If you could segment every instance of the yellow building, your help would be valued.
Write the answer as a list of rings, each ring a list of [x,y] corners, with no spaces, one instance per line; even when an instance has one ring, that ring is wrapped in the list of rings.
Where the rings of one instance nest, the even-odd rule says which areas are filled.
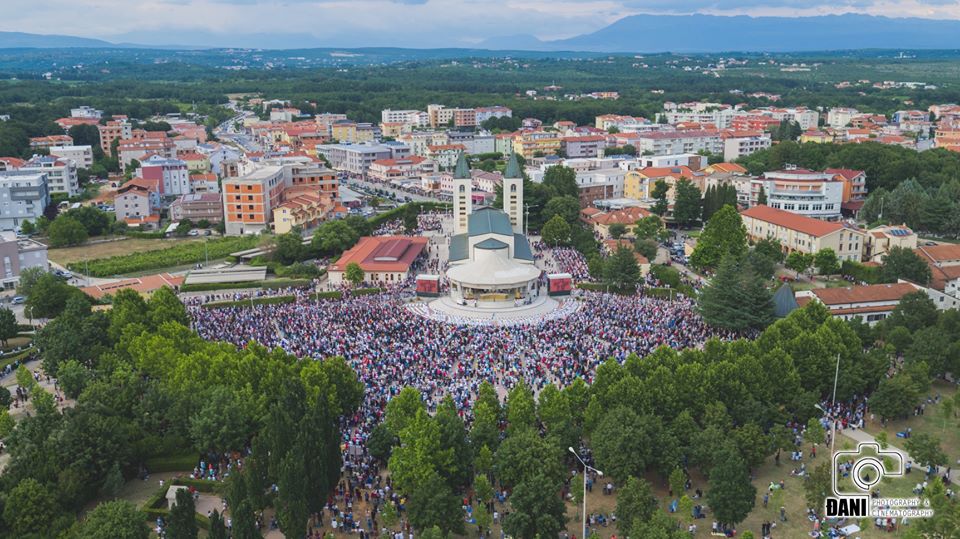
[[[624,197],[639,200],[645,200],[650,198],[649,188],[649,184],[646,177],[636,170],[633,170],[626,173],[624,177]]]
[[[824,131],[815,130],[811,131],[807,131],[801,134],[800,139],[800,143],[833,143],[835,140],[835,136],[831,133]]]
[[[332,139],[342,142],[359,142],[357,139],[358,134],[357,125],[352,122],[339,122],[331,125],[330,130]]]
[[[291,231],[291,229],[298,226],[304,228],[316,225],[323,220],[333,207],[333,202],[327,197],[322,197],[315,193],[304,192],[289,199],[273,210],[273,217],[274,233],[283,234]]]
[[[784,252],[788,253],[796,251],[807,254],[815,254],[824,249],[832,249],[840,261],[848,260],[857,262],[861,260],[865,239],[864,231],[849,227],[840,222],[828,222],[781,210],[762,205],[757,205],[740,213],[748,236],[753,242],[769,238],[778,240]]]
[[[526,159],[530,159],[540,154],[545,155],[557,154],[561,148],[561,138],[555,133],[537,131],[533,132],[524,133],[514,139],[513,146],[513,151]]]

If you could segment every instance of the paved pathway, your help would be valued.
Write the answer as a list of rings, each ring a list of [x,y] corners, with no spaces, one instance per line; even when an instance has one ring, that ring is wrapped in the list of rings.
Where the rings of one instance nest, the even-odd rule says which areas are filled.
[[[838,433],[850,438],[859,443],[867,442],[870,443],[877,443],[875,437],[862,429],[849,429],[838,430]],[[914,470],[918,470],[922,468],[913,457],[905,450],[895,446],[888,441],[887,450],[894,451],[898,453],[903,460],[904,466],[907,462],[911,462]],[[952,469],[950,474],[951,483],[958,478],[959,471]],[[902,443],[900,437],[897,443]],[[942,472],[946,470],[941,467]],[[952,464],[947,464],[952,468]]]

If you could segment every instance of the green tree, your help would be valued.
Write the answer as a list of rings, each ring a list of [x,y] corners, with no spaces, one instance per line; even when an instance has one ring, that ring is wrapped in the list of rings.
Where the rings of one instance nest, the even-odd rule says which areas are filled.
[[[365,272],[359,264],[355,262],[349,262],[345,269],[345,276],[347,280],[355,286],[359,286],[363,281],[365,277]]]
[[[171,509],[167,519],[166,538],[171,539],[196,539],[199,533],[199,529],[196,518],[196,510],[193,497],[187,488],[178,489],[176,493],[175,505]]]
[[[580,210],[579,200],[576,196],[568,195],[552,197],[544,207],[541,213],[542,219],[549,221],[553,216],[558,215],[569,223],[576,223],[579,218]]]
[[[43,485],[34,479],[28,478],[21,481],[10,490],[3,509],[3,518],[9,530],[17,537],[50,537],[49,531],[59,513],[54,495]],[[144,523],[141,516],[140,523]]]
[[[759,205],[766,205],[767,203],[767,196],[764,188],[761,184],[760,190],[758,194],[757,203]]]
[[[5,347],[7,346],[8,340],[17,336],[19,331],[17,320],[13,312],[7,308],[0,308],[0,339]]]
[[[622,237],[626,232],[626,225],[619,223],[615,223],[610,225],[608,229],[610,236],[614,239],[618,239]]]
[[[68,301],[73,297],[90,305],[86,295],[76,288],[70,286],[54,275],[46,273],[32,286],[31,293],[26,302],[26,310],[31,318],[52,318],[58,316],[67,307]]]
[[[812,468],[803,484],[807,506],[815,509],[818,514],[824,509],[826,497],[832,492],[832,483],[830,465],[825,461]]]
[[[620,489],[617,498],[616,508],[617,522],[617,527],[621,534],[627,535],[636,523],[649,521],[657,509],[657,501],[648,482],[631,476]]]
[[[567,196],[577,198],[579,193],[579,188],[576,181],[576,172],[571,168],[560,165],[550,166],[545,172],[542,183],[546,186],[552,189],[555,194],[562,197]]]
[[[835,252],[830,248],[825,248],[817,252],[814,258],[814,265],[817,269],[818,274],[823,275],[833,275],[839,273],[840,269],[840,265]]]
[[[438,408],[435,418],[440,430],[441,447],[452,451],[453,459],[451,468],[445,472],[444,477],[453,490],[458,491],[469,486],[473,475],[473,452],[469,442],[466,428],[463,420],[459,415],[455,404],[451,396],[446,395]]]
[[[907,248],[893,247],[884,259],[881,274],[882,282],[895,283],[899,279],[905,279],[923,285],[927,285],[931,278],[931,271],[928,265],[913,251]]]
[[[57,369],[57,380],[66,397],[72,399],[76,399],[87,385],[90,378],[90,371],[77,361],[71,359],[59,365]]]
[[[724,255],[729,254],[739,259],[747,250],[746,231],[741,218],[735,207],[727,205],[718,210],[705,225],[690,260],[692,265],[699,268],[714,268],[719,265]]]
[[[50,225],[48,231],[48,236],[51,248],[78,245],[86,241],[88,237],[87,229],[76,219],[64,215],[56,218]]]
[[[751,328],[763,328],[773,320],[772,294],[766,288],[761,277],[754,274],[751,268],[744,268],[731,256],[725,256],[707,286],[702,290],[699,300],[699,309],[706,322],[713,326],[736,330]]]
[[[681,178],[675,185],[675,196],[673,217],[675,222],[681,226],[688,226],[696,222],[701,217],[702,197],[702,193],[691,181],[685,178]]]
[[[352,227],[342,220],[334,220],[327,222],[320,226],[314,234],[311,243],[313,248],[325,254],[331,255],[338,254],[351,247],[358,241],[360,236]]]
[[[199,409],[189,420],[188,427],[189,437],[198,451],[212,451],[220,453],[243,448],[249,436],[252,419],[245,408],[242,395],[225,386],[216,386],[207,395],[205,401]]]
[[[787,257],[785,263],[786,267],[796,272],[798,276],[808,270],[813,265],[813,255],[796,251],[792,251]]]
[[[808,442],[814,444],[821,444],[825,442],[826,431],[818,418],[812,418],[808,421],[804,435],[804,439]]]
[[[225,523],[219,512],[215,509],[211,515],[210,520],[210,525],[208,535],[208,539],[229,539],[229,538]]]
[[[592,446],[598,466],[610,475],[622,481],[625,478],[642,476],[648,467],[655,463],[656,456],[666,452],[667,448],[661,442],[662,425],[656,416],[639,416],[628,407],[618,406],[607,413],[591,435]]]
[[[559,215],[555,215],[542,226],[541,233],[543,241],[549,245],[554,246],[558,246],[569,245],[571,238],[571,225]]]
[[[28,220],[24,220],[21,224],[21,233],[25,235],[29,236],[36,232],[36,227],[34,223]]]
[[[272,255],[274,259],[284,265],[289,265],[304,259],[306,248],[303,244],[303,240],[298,232],[289,232],[289,233],[278,235],[276,239],[276,246]]]
[[[900,326],[908,329],[911,333],[915,333],[924,328],[935,326],[939,317],[936,305],[930,297],[922,291],[917,291],[903,296],[889,317],[884,320],[884,327],[892,329]]]
[[[503,528],[506,533],[519,539],[534,539],[538,537],[556,537],[565,526],[565,507],[559,495],[559,485],[553,480],[542,474],[538,474],[521,483],[515,488],[511,497],[511,503],[512,511],[504,518]]]
[[[947,458],[941,447],[941,443],[940,439],[932,435],[925,433],[917,433],[908,438],[905,443],[905,448],[914,460],[925,466],[941,466],[948,462]]]
[[[17,287],[17,293],[22,296],[28,296],[31,294],[34,287],[41,278],[48,273],[41,267],[36,266],[22,269]]]
[[[645,239],[661,239],[665,230],[662,219],[656,216],[651,216],[640,219],[636,223],[633,231],[635,236],[638,240]]]
[[[12,432],[16,425],[16,422],[10,414],[7,408],[3,408],[0,412],[0,439],[5,439]]]
[[[79,534],[80,539],[145,539],[149,537],[149,530],[141,512],[130,502],[122,500],[115,500],[101,503],[88,514]]]
[[[673,497],[677,497],[681,495],[685,492],[686,488],[687,475],[681,467],[677,466],[669,473],[668,482]]]
[[[621,245],[606,261],[604,265],[604,277],[606,282],[612,286],[624,291],[628,291],[633,290],[640,279],[640,270],[633,250]]]
[[[882,418],[891,419],[906,417],[917,403],[919,396],[914,380],[909,375],[903,374],[898,374],[890,378],[886,378],[881,381],[876,391],[871,395],[870,402],[871,409]]]
[[[756,495],[756,488],[751,484],[749,471],[737,452],[728,447],[721,449],[717,462],[710,474],[709,483],[709,488],[706,495],[708,503],[719,521],[734,525],[744,520],[754,506]]]
[[[112,499],[118,497],[125,483],[125,480],[122,471],[118,462],[114,462],[110,467],[107,473],[103,484],[100,489],[102,494]]]
[[[669,203],[667,198],[669,190],[669,184],[663,179],[659,179],[654,183],[654,188],[651,193],[652,198],[656,200],[655,205],[650,209],[653,213],[661,217],[665,215],[669,208]]]

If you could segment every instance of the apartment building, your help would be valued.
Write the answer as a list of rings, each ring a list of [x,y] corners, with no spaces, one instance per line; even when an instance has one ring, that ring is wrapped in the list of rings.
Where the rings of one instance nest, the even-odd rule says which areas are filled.
[[[840,217],[845,183],[829,172],[820,173],[798,168],[789,168],[785,170],[767,172],[751,181],[750,206],[757,205],[761,187],[767,199],[766,205],[773,209],[778,209],[817,219],[834,220]]]
[[[47,173],[38,171],[32,172],[20,170],[9,170],[0,173],[0,230],[7,231],[18,230],[25,220],[35,223],[38,218],[44,215],[44,211],[51,201],[47,179]]]
[[[48,149],[57,146],[68,146],[73,144],[73,138],[68,135],[49,135],[51,136],[34,137],[30,138],[30,148],[34,150],[39,149]]]
[[[540,154],[545,155],[555,155],[561,148],[561,138],[556,133],[541,131],[529,131],[522,133],[513,140],[513,152],[529,160]]]
[[[892,248],[896,247],[913,250],[918,247],[918,237],[906,224],[897,226],[883,225],[867,231],[862,259],[869,262],[881,263]]]
[[[195,223],[202,220],[212,223],[220,223],[223,219],[224,204],[219,193],[196,193],[183,195],[170,204],[169,209],[170,219],[174,222],[188,219]]]
[[[428,126],[429,120],[429,115],[423,111],[415,110],[397,110],[385,109],[381,111],[381,123],[388,123],[411,124],[420,127]]]
[[[93,164],[93,154],[92,147],[88,145],[67,145],[63,146],[54,146],[49,148],[49,155],[73,161],[78,168],[85,168],[89,169]]]
[[[45,173],[47,181],[47,186],[49,193],[64,193],[71,197],[78,195],[80,191],[77,169],[77,165],[72,160],[59,158],[51,155],[45,156],[35,155],[19,169],[26,173]]]
[[[725,151],[719,130],[680,130],[671,132],[665,131],[638,133],[634,141],[634,145],[640,153],[652,155],[664,155],[708,152],[712,154],[721,154]]]
[[[164,137],[159,137],[124,139],[121,140],[118,146],[118,154],[121,166],[126,167],[134,160],[141,161],[147,157],[154,154],[159,156],[172,159],[176,157],[176,146],[173,140],[167,138],[164,133]]]
[[[40,268],[44,271],[49,271],[47,256],[47,246],[31,239],[18,239],[15,233],[10,231],[0,232],[0,285],[5,289],[13,289],[19,284],[20,276],[23,270],[34,267]]]
[[[829,109],[826,121],[827,125],[834,128],[842,128],[848,126],[854,118],[861,114],[858,110],[853,108],[836,107]]]
[[[426,158],[414,155],[403,159],[383,159],[372,162],[367,176],[372,180],[384,182],[388,182],[392,180],[402,180],[420,177],[422,174],[434,172],[433,162],[426,159]]]
[[[566,158],[587,158],[600,156],[602,151],[606,148],[606,137],[598,135],[586,136],[562,137],[561,141],[561,149]]]
[[[100,136],[100,146],[105,155],[111,155],[111,146],[114,140],[127,140],[132,138],[132,125],[124,119],[107,121],[106,125],[97,125]]]
[[[312,192],[324,197],[336,204],[340,202],[339,188],[340,182],[335,171],[329,169],[319,163],[302,161],[294,163],[285,162],[283,174],[286,189]]]
[[[751,111],[751,114],[760,114],[768,116],[777,121],[778,123],[784,120],[797,123],[802,130],[814,129],[818,127],[820,117],[819,112],[803,107],[782,108],[772,107],[762,107]]]
[[[159,225],[159,216],[158,211],[161,204],[161,195],[160,190],[161,180],[154,179],[134,178],[121,186],[118,190],[114,200],[115,213],[117,221],[125,222],[130,226],[136,226],[144,229],[149,228],[154,228]]]
[[[728,105],[717,103],[705,103],[699,102],[678,104],[667,101],[664,105],[664,112],[658,115],[658,119],[664,120],[668,124],[688,123],[711,124],[717,128],[722,129],[729,128],[734,118],[745,113]]]
[[[284,171],[281,165],[267,165],[258,168],[249,174],[234,178],[227,178],[222,181],[225,230],[226,235],[256,234],[269,230],[273,209],[281,204],[284,187]]]
[[[377,160],[386,159],[396,159],[408,157],[411,149],[403,143],[385,143],[377,144],[365,143],[352,145],[340,144],[318,145],[316,149],[318,154],[323,155],[334,169],[345,171],[355,175],[363,175],[367,174],[372,163]]]
[[[843,182],[843,189],[842,202],[845,203],[853,201],[862,201],[866,199],[868,194],[866,183],[866,175],[865,171],[846,169],[825,169],[824,172],[828,174],[833,174],[835,178]]]
[[[428,153],[428,147],[442,145],[450,143],[448,133],[444,131],[420,131],[402,134],[397,139],[408,146],[412,155],[427,157]]]
[[[797,292],[796,296],[799,304],[803,305],[811,301],[817,301],[825,305],[832,316],[845,320],[859,319],[871,326],[890,316],[905,295],[921,291],[927,292],[925,288],[909,282],[902,281],[897,283],[856,286],[837,288],[823,288]]]
[[[824,249],[831,248],[840,260],[860,261],[865,240],[864,232],[840,222],[829,222],[766,206],[759,205],[740,212],[749,238],[754,241],[766,239],[777,239],[786,253],[795,251],[808,254],[815,254]]]
[[[725,161],[733,161],[737,159],[771,147],[772,141],[770,134],[763,131],[738,131],[731,130],[724,131],[721,137],[723,141],[723,157]]]
[[[82,106],[71,109],[71,118],[77,118],[98,120],[102,119],[103,111],[95,109],[89,106]]]
[[[305,229],[315,226],[325,219],[335,204],[331,199],[314,192],[302,192],[285,198],[283,202],[273,210],[272,222],[274,234],[282,234],[290,232],[293,228],[298,227]]]
[[[480,125],[485,121],[491,118],[495,118],[512,117],[512,110],[506,106],[494,105],[496,106],[474,108],[476,125]]]
[[[189,168],[186,162],[182,160],[161,157],[156,155],[152,155],[141,163],[141,167],[137,170],[136,175],[144,179],[159,182],[159,192],[161,196],[178,196],[191,193],[191,188]]]
[[[460,144],[447,144],[445,145],[429,146],[427,155],[429,159],[435,163],[442,169],[452,169],[456,164],[461,154],[464,154],[466,149],[464,145]]]

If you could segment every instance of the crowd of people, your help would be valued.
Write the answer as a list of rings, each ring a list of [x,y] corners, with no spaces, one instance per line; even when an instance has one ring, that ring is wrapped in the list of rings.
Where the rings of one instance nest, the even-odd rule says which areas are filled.
[[[407,230],[403,219],[395,219],[385,222],[376,229],[373,234],[374,236],[397,235],[409,234],[418,235],[423,235],[424,232],[433,231],[438,232],[442,231],[442,224],[444,216],[442,212],[431,211],[418,215],[417,220],[417,228],[412,231]]]

